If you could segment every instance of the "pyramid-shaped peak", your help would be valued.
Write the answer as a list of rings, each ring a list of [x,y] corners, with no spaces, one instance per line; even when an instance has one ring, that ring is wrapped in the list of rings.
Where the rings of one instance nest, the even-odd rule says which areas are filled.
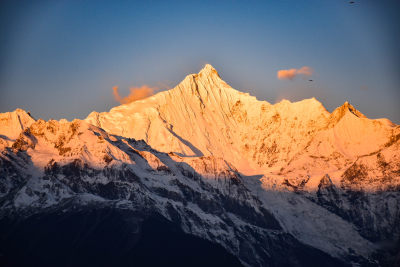
[[[353,115],[359,118],[366,118],[366,116],[359,111],[347,101],[345,101],[345,103],[333,111],[330,116],[330,123],[333,125],[338,122],[348,113]]]
[[[342,106],[337,108],[338,109],[340,109],[342,113],[346,111],[350,111],[352,113],[356,116],[362,118],[366,118],[366,116],[359,111],[347,101],[345,101],[345,102]]]
[[[201,70],[198,74],[201,75],[203,74],[207,76],[214,75],[220,76],[219,75],[216,69],[211,65],[210,64],[206,64]]]
[[[207,63],[206,65],[205,63],[205,65],[202,69],[201,71],[214,71],[212,70],[216,71],[216,70],[212,65]]]
[[[16,109],[15,111],[11,112],[4,113],[0,113],[0,135],[8,137],[9,139],[13,139],[17,138],[19,134],[32,124],[36,121],[35,120],[30,114],[30,113],[22,109]]]

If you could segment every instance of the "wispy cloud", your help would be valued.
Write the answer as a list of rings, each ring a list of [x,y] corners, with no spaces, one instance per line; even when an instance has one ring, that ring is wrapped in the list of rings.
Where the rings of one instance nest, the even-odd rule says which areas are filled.
[[[293,69],[279,70],[277,73],[277,78],[281,80],[292,80],[298,75],[311,76],[313,73],[313,69],[307,66],[304,66],[298,69],[292,68]]]
[[[158,88],[152,88],[146,85],[142,85],[144,86],[130,88],[130,93],[129,95],[124,97],[120,96],[118,89],[118,86],[115,86],[111,89],[113,89],[113,93],[115,100],[116,100],[122,104],[127,104],[137,100],[143,99],[150,96],[154,94],[157,89]]]

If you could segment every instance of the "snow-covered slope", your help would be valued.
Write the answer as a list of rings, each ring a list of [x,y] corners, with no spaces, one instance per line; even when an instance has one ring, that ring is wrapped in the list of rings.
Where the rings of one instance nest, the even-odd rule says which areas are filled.
[[[85,120],[114,134],[144,140],[155,149],[166,152],[173,152],[184,157],[215,156],[223,158],[234,166],[244,175],[259,175],[263,189],[260,198],[271,199],[280,198],[274,192],[295,192],[353,224],[364,236],[375,240],[397,239],[400,233],[398,223],[400,211],[399,189],[400,181],[399,143],[400,127],[385,119],[370,120],[347,102],[330,113],[314,98],[292,103],[284,100],[274,105],[233,89],[221,79],[216,70],[210,65],[206,65],[199,73],[189,75],[177,86],[171,90],[159,93],[149,98],[116,107],[107,112],[100,113],[94,112]],[[288,221],[299,221],[289,215],[298,216],[298,209],[291,207],[283,217]],[[304,242],[312,242],[312,233],[304,234],[306,227],[301,231],[295,227],[292,231],[300,231]],[[325,193],[328,182],[331,194],[328,201]],[[276,201],[276,209],[280,211],[282,203]],[[284,202],[289,201],[284,197]]]
[[[221,245],[246,265],[255,266],[293,265],[310,266],[308,255],[314,255],[316,267],[326,261],[333,265],[348,263],[354,265],[361,264],[382,265],[390,247],[400,243],[400,127],[385,119],[373,120],[367,118],[347,102],[330,113],[314,98],[292,103],[286,100],[273,105],[230,87],[211,65],[206,65],[199,73],[189,75],[175,88],[132,103],[119,106],[102,113],[93,112],[83,121],[36,121],[22,110],[0,115],[3,123],[0,128],[0,218],[19,216],[27,217],[56,210],[69,212],[76,209],[95,206],[132,210],[143,219],[154,212],[177,225],[185,232]],[[281,254],[284,247],[291,256]]]
[[[165,152],[174,152],[183,156],[193,156],[212,155],[224,158],[245,174],[266,173],[277,173],[288,166],[303,169],[305,162],[310,163],[309,157],[324,157],[332,170],[336,170],[335,163],[353,162],[356,158],[379,150],[389,141],[397,126],[386,120],[369,120],[347,102],[330,114],[315,98],[293,103],[285,100],[273,105],[232,88],[220,78],[216,70],[210,65],[206,65],[199,73],[189,75],[177,86],[169,91],[161,92],[149,98],[116,107],[107,112],[100,113],[92,112],[85,120],[113,134],[143,140],[156,149]],[[313,170],[307,169],[306,172],[326,171],[325,165],[322,170],[314,166]]]
[[[21,132],[32,124],[35,120],[28,113],[21,109],[16,109],[15,111],[11,112],[4,113],[0,113],[0,148],[7,146],[9,144],[16,139]]]
[[[143,220],[151,214],[158,214],[179,226],[184,232],[209,240],[222,246],[228,251],[239,258],[243,264],[251,266],[307,264],[303,261],[311,260],[301,255],[301,251],[310,254],[321,262],[327,261],[331,265],[344,264],[322,251],[300,242],[289,232],[281,227],[280,223],[268,209],[249,189],[245,184],[244,179],[233,166],[222,159],[210,156],[185,158],[173,153],[164,153],[154,150],[144,142],[112,135],[86,122],[78,120],[71,122],[48,121],[38,120],[22,132],[11,147],[7,147],[1,151],[0,158],[0,190],[0,217],[4,219],[16,216],[20,221],[36,214],[46,214],[51,211],[59,210],[65,213],[96,206],[135,211],[138,220]],[[349,245],[347,240],[337,240],[343,248],[352,247],[356,252],[353,261],[360,262],[369,261],[374,246],[358,234],[351,225],[343,221],[344,230],[337,229],[338,234],[344,231],[356,240]],[[333,256],[344,259],[349,256],[346,249],[337,249]],[[289,257],[281,254],[281,247],[292,253]],[[321,235],[320,242],[324,243],[329,242]]]

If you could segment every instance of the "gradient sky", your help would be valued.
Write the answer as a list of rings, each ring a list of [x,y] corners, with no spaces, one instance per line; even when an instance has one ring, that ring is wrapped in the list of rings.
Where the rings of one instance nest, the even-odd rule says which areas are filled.
[[[47,119],[52,118],[84,118],[92,111],[106,111],[118,104],[112,96],[112,87],[118,85],[121,95],[127,95],[130,87],[146,85],[163,89],[175,87],[187,74],[198,72],[205,63],[210,63],[217,69],[223,79],[236,89],[250,93],[259,99],[274,103],[284,98],[294,101],[315,96],[330,111],[347,100],[371,119],[385,117],[400,124],[400,19],[400,1],[378,0],[354,0],[355,4],[339,0],[279,1],[57,1],[4,1],[0,2],[0,112],[11,111],[18,107],[31,111],[34,117]],[[292,81],[277,79],[277,71],[281,69],[297,68],[308,66],[314,69],[313,82],[298,77]]]

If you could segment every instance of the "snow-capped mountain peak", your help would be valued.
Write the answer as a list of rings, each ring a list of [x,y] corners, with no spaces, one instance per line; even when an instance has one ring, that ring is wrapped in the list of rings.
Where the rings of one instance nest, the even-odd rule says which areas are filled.
[[[217,71],[213,66],[209,64],[205,64],[205,65],[200,71],[198,74],[200,76],[210,76],[217,75],[219,78],[219,75]]]
[[[173,89],[159,93],[147,99],[114,108],[108,112],[90,114],[85,120],[114,134],[144,140],[157,150],[176,153],[183,156],[192,156],[211,155],[224,158],[244,173],[249,174],[260,172],[267,173],[275,173],[289,162],[297,161],[300,156],[308,154],[315,156],[321,150],[310,151],[314,140],[320,140],[320,146],[329,147],[333,146],[329,153],[337,152],[349,160],[381,148],[390,136],[393,126],[380,121],[369,119],[347,102],[330,114],[319,101],[314,98],[293,102],[285,100],[273,105],[265,101],[259,101],[253,96],[234,89],[219,77],[218,72],[208,63],[198,74],[190,74]],[[355,140],[361,136],[366,142]],[[351,145],[346,144],[351,140]]]
[[[359,111],[347,101],[343,104],[343,105],[337,108],[332,112],[331,116],[332,120],[337,122],[338,121],[348,112],[352,113],[355,116],[359,118],[366,118],[366,116]]]
[[[379,243],[397,242],[400,232],[399,216],[400,212],[400,126],[384,119],[370,120],[347,102],[330,113],[315,97],[296,102],[284,100],[274,104],[259,100],[228,85],[208,63],[198,74],[190,74],[173,89],[158,93],[150,97],[112,108],[109,112],[92,112],[85,120],[35,121],[27,112],[20,110],[0,115],[0,216],[28,216],[53,210],[66,212],[98,206],[132,211],[141,220],[150,214],[156,214],[172,222],[185,232],[222,245],[226,250],[238,257],[245,266],[286,265],[311,265],[303,262],[305,255],[318,255],[325,260],[339,259],[339,263],[358,265],[379,265],[378,260],[386,255],[379,250]],[[282,247],[292,252],[282,256]],[[306,252],[299,256],[297,251]]]
[[[0,115],[0,145],[9,141],[15,140],[19,135],[22,131],[29,127],[35,120],[30,114],[24,110],[20,109],[16,109],[16,110],[12,112],[2,113]]]

